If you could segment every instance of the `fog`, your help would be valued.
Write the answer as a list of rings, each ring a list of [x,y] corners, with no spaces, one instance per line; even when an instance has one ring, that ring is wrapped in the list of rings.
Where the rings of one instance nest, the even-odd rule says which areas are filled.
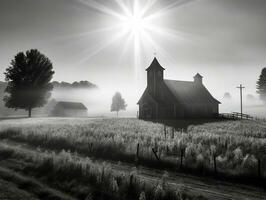
[[[55,90],[52,95],[52,98],[54,98],[58,101],[67,101],[82,102],[88,109],[88,117],[116,117],[116,112],[110,112],[112,97],[116,91],[119,91],[122,95],[126,102],[127,106],[126,110],[118,113],[120,117],[137,117],[138,107],[137,102],[141,96],[146,86],[139,90],[133,84],[130,86],[118,86],[114,88],[110,86],[109,89],[107,86],[103,88],[90,90],[82,89],[77,89],[70,91],[59,90]],[[248,94],[243,91],[243,113],[248,114],[255,117],[266,117],[266,107],[264,103],[260,100],[258,94],[254,93],[252,94],[248,93]],[[230,93],[232,99],[224,98],[222,92],[213,92],[216,94],[221,94],[213,96],[221,102],[220,107],[220,113],[240,112],[240,96],[238,88],[234,88],[235,92],[232,94]]]
[[[143,92],[145,88],[145,84],[140,90],[132,83],[131,86],[125,85],[117,85],[114,87],[113,85],[102,87],[104,86],[99,86],[99,89],[54,89],[51,97],[49,101],[53,99],[57,101],[61,101],[80,102],[86,106],[88,110],[88,117],[116,117],[116,112],[111,112],[110,110],[113,96],[117,91],[121,93],[126,102],[127,106],[125,111],[123,110],[119,112],[119,117],[137,117],[138,107],[137,103]],[[251,116],[265,118],[266,116],[266,106],[259,98],[258,94],[254,93],[247,93],[244,88],[243,95],[243,113],[251,115]],[[240,112],[240,98],[239,89],[234,88],[234,93],[230,93],[231,98],[224,98],[223,96],[225,92],[217,91],[219,92],[214,92],[214,97],[218,99],[221,103],[219,107],[220,109],[220,113]],[[3,103],[1,103],[1,116],[19,116],[23,115],[27,116],[27,112],[23,110],[4,109]],[[33,116],[49,116],[52,108],[50,106],[48,101],[48,104],[41,108],[35,108],[33,111]],[[209,87],[205,85],[207,88]]]
[[[122,97],[125,99],[127,106],[125,111],[123,110],[120,111],[119,114],[120,117],[137,117],[137,111],[138,109],[137,104],[137,100],[136,100],[138,96],[137,92],[131,89],[131,93],[128,88],[119,88],[118,90],[111,88],[102,88],[98,89],[79,89],[61,90],[57,90],[53,91],[51,99],[55,99],[56,101],[60,101],[81,102],[86,106],[88,110],[88,117],[116,117],[116,112],[110,112],[112,100],[113,96],[117,91],[121,93]]]
[[[244,114],[248,114],[254,117],[266,118],[266,105],[260,100],[258,95],[256,94],[252,95],[252,99],[249,97],[247,97],[251,94],[243,94],[243,112]],[[220,100],[222,104],[220,104],[220,112],[223,113],[240,112],[240,93],[237,97],[237,95],[235,95],[230,99],[223,98]]]

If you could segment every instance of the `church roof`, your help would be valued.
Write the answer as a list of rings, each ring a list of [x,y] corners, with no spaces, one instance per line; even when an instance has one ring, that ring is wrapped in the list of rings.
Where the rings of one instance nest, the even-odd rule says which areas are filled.
[[[148,68],[145,70],[148,71],[152,69],[166,70],[160,65],[160,64],[157,59],[155,56],[152,62]]]
[[[61,101],[57,103],[56,106],[60,106],[64,108],[65,109],[69,109],[82,110],[86,110],[88,109],[84,106],[85,105],[79,102],[69,102]]]
[[[211,103],[221,103],[217,100],[216,100],[204,86],[205,85],[195,83],[195,82],[186,81],[168,80],[165,79],[164,82],[177,101],[178,101],[185,104],[204,103],[202,104]]]

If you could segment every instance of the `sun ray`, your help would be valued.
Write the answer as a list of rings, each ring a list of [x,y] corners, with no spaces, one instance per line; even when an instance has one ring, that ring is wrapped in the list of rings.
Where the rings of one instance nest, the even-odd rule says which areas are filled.
[[[193,1],[197,1],[195,0],[178,0],[173,3],[164,7],[150,15],[145,18],[147,20],[153,20],[162,16],[169,13],[170,10],[171,12],[171,10],[179,8],[179,7],[187,4]]]
[[[148,41],[154,49],[157,49],[155,50],[159,52],[155,52],[161,54],[162,56],[172,64],[176,63],[175,62],[175,59],[171,56],[170,55],[167,50],[166,50],[162,47],[156,42],[147,34],[144,31],[143,33],[143,37],[145,37],[146,41]]]
[[[129,48],[131,40],[133,40],[134,36],[135,35],[131,34],[130,35],[126,40],[125,45],[124,43],[119,59],[117,67],[118,66],[121,64],[122,60],[122,59],[125,55],[127,51]]]
[[[145,13],[147,13],[147,11],[159,0],[149,0],[143,7],[140,14],[141,14],[141,16],[145,17]]]
[[[96,44],[93,52],[89,53],[90,49],[85,49],[81,54],[85,55],[84,56],[84,58],[79,61],[81,62],[78,62],[78,65],[80,65],[87,61],[88,60],[92,57],[96,55],[100,52],[105,49],[111,45],[119,39],[125,35],[126,35],[126,31],[123,31],[119,33],[111,39],[108,39],[108,41],[103,42],[99,44]],[[90,54],[87,54],[88,53]]]
[[[160,27],[152,25],[150,25],[146,27],[146,30],[153,33],[153,34],[157,34],[164,38],[169,39],[167,40],[172,40],[173,42],[178,43],[179,41],[186,40],[189,38],[196,36],[194,35],[193,34],[180,31],[179,31],[172,29],[160,26]]]
[[[122,59],[129,49],[131,50],[134,67],[135,80],[138,80],[141,76],[141,63],[144,56],[146,56],[141,53],[146,52],[146,48],[150,47],[149,52],[154,50],[166,60],[170,63],[175,63],[175,59],[169,55],[167,51],[164,47],[161,42],[165,40],[173,42],[175,44],[191,38],[192,34],[173,29],[159,25],[155,19],[169,13],[170,11],[195,0],[178,0],[156,11],[154,9],[159,0],[145,0],[147,1],[136,0],[128,1],[129,5],[123,0],[115,0],[116,8],[110,8],[103,3],[100,3],[95,0],[77,0],[87,7],[98,11],[113,18],[110,22],[110,27],[99,28],[101,29],[62,38],[65,39],[71,39],[71,37],[84,37],[91,36],[102,33],[108,34],[108,38],[101,40],[101,42],[87,48],[83,49],[79,56],[84,59],[80,59],[79,65],[80,65],[88,61],[92,57],[97,55],[113,44],[117,42],[123,43],[118,61],[117,60],[119,66]],[[131,44],[133,48],[129,48]],[[117,21],[113,21],[114,18]]]
[[[78,38],[87,37],[91,37],[93,35],[108,33],[112,32],[110,31],[115,31],[120,29],[121,27],[121,25],[112,25],[114,26],[105,27],[89,31],[81,33],[74,34],[62,36],[51,39],[48,41],[46,40],[45,42],[59,42],[67,40],[73,40]]]
[[[103,13],[117,18],[121,20],[124,20],[125,19],[124,15],[122,15],[115,11],[93,0],[77,0],[84,5],[85,5],[89,7],[99,11]]]
[[[130,10],[125,4],[122,0],[115,0],[116,2],[120,7],[126,16],[130,16],[131,15],[131,11]]]
[[[135,80],[138,82],[137,78],[139,77],[140,69],[140,64],[141,66],[140,61],[140,37],[139,39],[140,35],[138,34],[134,36],[134,63],[135,69],[134,67],[135,71]]]

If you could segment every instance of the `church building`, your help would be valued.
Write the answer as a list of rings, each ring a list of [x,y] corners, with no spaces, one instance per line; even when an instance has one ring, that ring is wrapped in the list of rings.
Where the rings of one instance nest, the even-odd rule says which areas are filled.
[[[161,66],[155,57],[150,66],[146,69],[147,73],[147,86],[143,94],[138,102],[139,108],[139,119],[160,119],[183,118],[213,118],[218,116],[219,112],[219,106],[220,102],[213,97],[203,84],[202,80],[203,78],[198,72],[194,77],[194,81],[188,81],[170,80],[164,79],[164,71],[165,69]]]

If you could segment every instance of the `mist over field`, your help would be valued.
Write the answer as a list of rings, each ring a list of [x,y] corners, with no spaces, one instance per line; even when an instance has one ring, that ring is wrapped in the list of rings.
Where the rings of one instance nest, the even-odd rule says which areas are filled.
[[[138,92],[133,88],[122,87],[118,87],[118,89],[110,87],[103,88],[99,87],[93,88],[66,88],[54,87],[52,94],[48,102],[44,107],[32,109],[35,116],[46,116],[50,114],[57,101],[79,102],[84,104],[87,108],[88,117],[116,117],[116,112],[111,112],[110,110],[111,108],[112,98],[115,92],[119,91],[122,95],[126,102],[127,106],[125,111],[120,111],[119,114],[120,117],[136,117],[138,108],[137,105],[138,98],[140,97],[142,91]],[[4,95],[4,90],[7,84],[1,81],[0,102],[0,117],[13,116],[22,116],[27,115],[27,111],[19,109],[18,110],[10,109],[5,107],[3,99]]]
[[[117,91],[121,92],[122,96],[125,100],[127,105],[126,111],[120,111],[118,116],[125,117],[137,117],[137,102],[135,97],[136,93],[132,89],[130,93],[127,89],[123,89],[117,90],[109,88],[101,88],[97,89],[90,89],[92,90],[84,89],[61,90],[56,90],[52,93],[52,97],[58,101],[67,101],[80,102],[84,104],[88,109],[88,117],[116,117],[116,113],[110,111],[113,96]]]
[[[110,111],[111,104],[113,95],[118,91],[121,93],[126,102],[127,106],[125,111],[120,111],[119,114],[120,117],[137,117],[138,107],[137,103],[145,87],[139,91],[133,84],[131,86],[127,85],[116,85],[114,88],[111,84],[109,87],[106,85],[101,85],[97,88],[92,89],[84,88],[76,88],[68,89],[54,88],[51,97],[49,101],[54,100],[59,101],[81,102],[87,107],[88,111],[88,117],[116,117],[116,113]],[[259,117],[266,118],[266,106],[259,98],[258,94],[254,93],[246,93],[244,89],[243,98],[243,113],[248,114],[255,117]],[[230,94],[231,98],[225,98],[222,91],[216,91],[214,97],[218,99],[221,103],[219,107],[220,109],[220,113],[240,112],[240,97],[238,88],[232,88],[235,90]],[[2,81],[1,93],[0,95],[1,101],[0,105],[1,117],[10,116],[18,116],[25,115],[28,113],[23,110],[19,110],[9,109],[4,106],[3,97],[4,94],[3,91],[5,87]],[[33,110],[33,114],[39,116],[47,116],[52,109],[50,104],[48,101],[48,104],[42,108],[37,108]],[[209,85],[204,85],[211,91]]]
[[[123,98],[125,99],[127,106],[126,110],[119,112],[119,116],[124,117],[136,117],[138,109],[137,103],[142,93],[137,91],[133,88],[120,88],[118,91],[113,88],[100,88],[98,89],[90,90],[78,89],[71,91],[59,91],[55,90],[53,93],[52,98],[54,98],[58,101],[73,101],[82,102],[88,109],[88,116],[93,117],[105,116],[106,117],[116,117],[116,113],[111,113],[110,108],[112,97],[116,91],[121,92]],[[255,99],[248,99],[246,93],[243,97],[243,113],[251,115],[255,117],[266,117],[266,106],[259,98],[257,94],[252,95]],[[223,113],[240,112],[240,100],[239,91],[236,89],[234,96],[230,99],[223,98],[218,96],[217,99],[221,102],[220,107],[220,112]]]
[[[244,95],[243,96],[243,113],[251,115],[251,116],[265,118],[266,116],[266,105],[260,100],[258,95],[256,94],[252,95],[253,98],[252,99],[248,98],[248,95],[246,94]],[[228,99],[221,97],[220,112],[223,113],[240,112],[240,95],[238,94],[239,95],[235,94],[231,99]],[[239,94],[239,91],[235,92],[237,93],[238,92]]]

